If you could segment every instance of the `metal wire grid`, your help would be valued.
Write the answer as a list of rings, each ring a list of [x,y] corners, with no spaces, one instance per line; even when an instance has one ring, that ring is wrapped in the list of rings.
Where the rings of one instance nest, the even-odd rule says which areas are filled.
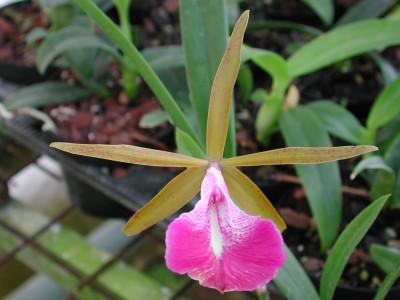
[[[26,236],[6,223],[0,220],[0,226],[21,240],[20,244],[0,258],[0,268],[16,256],[16,254],[26,247],[33,247],[44,256],[74,276],[79,280],[79,284],[64,297],[63,300],[75,299],[78,294],[84,287],[89,286],[108,299],[115,300],[120,298],[96,283],[95,281],[98,276],[109,268],[119,259],[123,259],[127,253],[140,242],[143,238],[148,237],[153,241],[165,247],[164,241],[154,234],[152,229],[148,229],[122,247],[105,263],[89,276],[86,276],[76,269],[67,264],[61,259],[57,257],[39,245],[36,240],[56,223],[60,221],[74,211],[74,207],[71,204],[62,211],[43,226],[34,234],[30,236]],[[27,156],[16,147],[10,144],[0,143],[0,148],[5,149],[22,160],[26,164],[34,164],[53,178],[57,180],[64,180],[39,164],[33,159]],[[194,285],[194,281],[189,279],[170,297],[170,300],[176,299],[181,296]],[[2,175],[6,180],[11,178],[13,174],[8,173],[1,170]],[[252,293],[245,293],[252,298],[258,298]]]
[[[74,268],[65,263],[60,259],[36,243],[36,239],[42,234],[46,232],[51,226],[65,217],[73,211],[73,207],[69,206],[58,215],[55,217],[33,235],[29,237],[26,236],[14,228],[13,228],[4,222],[0,220],[0,226],[7,230],[14,235],[21,239],[21,244],[16,247],[0,259],[0,268],[9,261],[20,251],[26,247],[30,246],[34,248],[51,261],[61,267],[80,280],[80,283],[68,294],[62,299],[65,300],[74,299],[77,294],[86,286],[88,285],[107,298],[113,300],[119,299],[116,295],[98,285],[94,282],[98,275],[99,275],[110,267],[117,260],[121,258],[132,248],[147,235],[147,236],[151,236],[148,231],[139,235],[124,246],[106,262],[92,274],[90,276],[86,276]],[[172,300],[181,293],[182,289],[172,296]],[[183,287],[185,291],[189,287],[185,285]]]
[[[116,295],[95,283],[96,278],[110,267],[119,259],[123,258],[125,254],[146,236],[150,238],[157,243],[164,245],[164,242],[154,235],[151,230],[147,230],[126,244],[90,276],[85,276],[79,271],[67,264],[61,259],[55,256],[39,245],[35,240],[48,230],[53,225],[69,215],[75,209],[70,205],[54,217],[34,234],[30,236],[26,236],[6,223],[0,220],[0,226],[21,240],[20,244],[0,258],[0,268],[16,256],[16,254],[26,247],[33,247],[44,256],[80,280],[79,284],[62,299],[67,300],[74,299],[76,296],[84,287],[89,286],[94,289],[105,297],[112,300],[119,299]],[[52,172],[36,163],[36,161],[25,155],[16,147],[10,144],[0,142],[0,147],[16,156],[27,164],[33,163],[38,167],[56,180],[63,180]],[[193,281],[189,280],[176,292],[172,295],[171,299],[175,299],[181,295],[192,286]],[[2,170],[2,178],[7,180],[11,178],[13,174],[7,172]]]

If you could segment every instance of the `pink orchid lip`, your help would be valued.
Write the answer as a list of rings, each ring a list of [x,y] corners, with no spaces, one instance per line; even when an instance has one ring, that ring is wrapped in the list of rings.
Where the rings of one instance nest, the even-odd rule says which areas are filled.
[[[211,163],[202,184],[201,193],[201,199],[191,212],[183,214],[171,223],[166,232],[166,263],[168,268],[176,273],[183,274],[187,273],[192,279],[199,280],[200,284],[207,287],[217,289],[221,292],[236,291],[250,291],[263,286],[275,277],[279,269],[283,266],[286,255],[284,251],[283,240],[281,234],[274,223],[270,220],[262,219],[258,216],[250,216],[239,209],[230,198],[228,190],[217,163]]]

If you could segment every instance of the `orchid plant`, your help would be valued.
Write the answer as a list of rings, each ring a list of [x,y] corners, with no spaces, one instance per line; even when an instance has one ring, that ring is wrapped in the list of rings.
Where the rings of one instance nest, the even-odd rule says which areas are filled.
[[[201,198],[192,211],[183,214],[169,225],[166,234],[166,263],[169,269],[180,274],[187,274],[204,286],[217,289],[221,292],[253,290],[263,286],[274,278],[280,268],[284,265],[286,256],[281,233],[287,226],[262,191],[245,175],[235,167],[246,166],[291,164],[311,164],[328,162],[352,157],[378,149],[374,146],[353,146],[314,148],[296,147],[279,149],[223,159],[223,154],[228,128],[232,93],[239,69],[243,36],[249,17],[249,11],[242,14],[234,28],[227,48],[217,71],[212,87],[208,112],[206,136],[206,160],[179,154],[127,145],[89,145],[53,142],[50,146],[70,153],[134,164],[168,167],[186,167],[188,168],[173,179],[146,205],[132,216],[123,229],[127,235],[137,234],[167,217],[177,211],[187,203],[200,191]]]

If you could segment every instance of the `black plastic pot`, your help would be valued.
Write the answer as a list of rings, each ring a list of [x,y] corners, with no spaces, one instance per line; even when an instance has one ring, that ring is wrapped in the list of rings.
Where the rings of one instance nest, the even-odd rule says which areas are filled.
[[[5,122],[5,130],[7,135],[36,152],[42,154],[46,154],[57,160],[63,168],[71,200],[76,207],[89,214],[100,217],[121,217],[126,218],[143,206],[170,180],[175,176],[165,168],[158,168],[132,165],[128,176],[122,179],[118,179],[108,174],[107,170],[109,167],[110,163],[102,164],[100,159],[82,159],[81,157],[63,152],[49,147],[50,142],[60,141],[60,138],[52,134],[44,133],[40,131],[41,123],[25,115],[19,115]],[[161,224],[165,226],[177,216],[173,215]],[[96,164],[90,163],[96,160]]]
[[[54,78],[58,75],[59,71],[55,68],[51,66],[48,69],[45,74],[41,75],[34,66],[28,66],[20,65],[1,60],[0,61],[0,76],[8,81],[15,83],[22,84],[32,84],[44,81],[49,79]]]
[[[373,299],[377,292],[377,289],[366,287],[354,287],[338,284],[338,285],[335,291],[333,299],[336,300],[342,300],[346,299],[355,300],[373,300]],[[387,295],[386,294],[385,300],[396,300],[400,299],[400,287],[399,286],[395,287],[392,287]],[[320,278],[313,274],[309,274],[312,281],[317,289],[319,289],[320,282]]]
[[[351,287],[339,285],[336,290],[334,296],[334,300],[350,299],[353,300],[372,300],[376,294],[377,289],[357,287]],[[396,300],[400,299],[400,287],[392,287],[386,296],[384,300]]]

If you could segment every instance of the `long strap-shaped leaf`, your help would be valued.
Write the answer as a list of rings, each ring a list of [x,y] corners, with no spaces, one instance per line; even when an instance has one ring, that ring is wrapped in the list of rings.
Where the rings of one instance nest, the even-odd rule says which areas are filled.
[[[186,63],[185,66],[187,75],[190,94],[197,120],[198,130],[202,142],[205,146],[207,122],[207,115],[212,84],[217,70],[228,43],[229,34],[226,20],[226,1],[222,0],[186,0],[179,3],[179,12],[182,41],[182,45],[185,53],[184,55]]]
[[[239,71],[240,63],[241,47],[244,33],[249,17],[249,11],[245,11],[237,22],[233,31],[227,48],[217,71],[213,84],[211,92],[209,109],[208,114],[206,142],[207,158],[210,160],[218,160],[222,158],[225,144],[229,121],[230,106],[233,89]]]
[[[376,19],[357,22],[336,28],[324,34],[313,40],[300,49],[287,60],[292,79],[307,74],[341,60],[376,49],[383,48],[390,46],[395,45],[400,43],[400,35],[398,34],[400,25],[400,21],[396,20],[390,20]]]
[[[60,150],[75,154],[91,157],[104,159],[127,163],[153,166],[172,167],[201,167],[206,165],[209,163],[204,160],[183,155],[175,153],[127,145],[103,145],[64,143],[57,142],[50,145],[50,146]]]
[[[330,162],[330,163],[306,165],[295,165],[295,169],[301,180],[306,193],[308,202],[313,216],[315,220],[321,246],[321,252],[325,251],[334,241],[339,231],[341,216],[342,205],[341,180],[337,162]],[[280,127],[287,145],[295,147],[331,147],[331,142],[327,133],[316,115],[306,107],[302,106],[297,106],[281,113],[280,120]]]
[[[221,166],[250,166],[269,165],[292,164],[314,164],[340,160],[358,156],[365,153],[378,150],[378,148],[374,146],[344,146],[342,147],[291,147],[267,151],[246,155],[225,159],[221,162]]]
[[[394,247],[386,246],[379,244],[372,244],[370,248],[370,252],[374,261],[379,267],[381,269],[386,273],[389,273],[395,266],[396,262],[400,262],[400,249]]]
[[[309,6],[320,18],[324,23],[325,25],[329,25],[332,23],[334,16],[334,10],[333,1],[331,0],[302,0],[302,3],[303,2]]]
[[[273,206],[259,188],[249,178],[236,168],[232,167],[226,167],[221,169],[230,194],[237,203],[247,214],[254,215],[259,215],[265,219],[271,219],[277,226],[281,232],[286,229],[286,225]]]
[[[3,103],[8,110],[12,110],[23,107],[29,107],[36,108],[50,104],[55,105],[57,104],[74,102],[81,98],[88,96],[90,92],[78,86],[72,86],[64,82],[48,81],[49,82],[38,83],[22,88],[5,99]]]
[[[36,63],[40,73],[44,73],[54,58],[70,50],[75,49],[93,48],[105,51],[112,56],[117,61],[119,65],[127,67],[122,57],[114,47],[99,37],[89,29],[77,26],[69,26],[53,33],[49,34],[45,40],[40,46],[37,53]]]
[[[400,261],[396,261],[394,268],[388,273],[381,285],[377,293],[374,298],[374,300],[384,300],[386,296],[390,289],[398,278],[399,278],[400,274]]]
[[[330,253],[324,267],[321,278],[320,289],[321,298],[328,300],[333,298],[334,291],[339,281],[348,259],[355,248],[364,236],[376,218],[383,207],[389,196],[388,194],[374,201],[358,215],[350,223],[341,234],[337,240]]]
[[[319,297],[317,292],[307,274],[302,266],[291,251],[289,247],[285,243],[285,248],[286,258],[284,266],[280,269],[277,275],[273,281],[288,300],[297,300],[301,299],[314,300],[321,300]]]
[[[367,124],[367,128],[371,130],[375,130],[382,126],[386,124],[396,116],[400,111],[400,103],[399,99],[400,95],[400,77],[399,77],[389,85],[380,93],[378,97],[375,101],[371,109],[366,122]],[[399,29],[400,27],[400,21],[399,23]]]
[[[177,211],[193,198],[200,191],[201,184],[206,172],[206,168],[189,168],[174,178],[147,204],[136,213],[130,219],[124,227],[123,230],[127,235],[134,235],[159,222]]]

